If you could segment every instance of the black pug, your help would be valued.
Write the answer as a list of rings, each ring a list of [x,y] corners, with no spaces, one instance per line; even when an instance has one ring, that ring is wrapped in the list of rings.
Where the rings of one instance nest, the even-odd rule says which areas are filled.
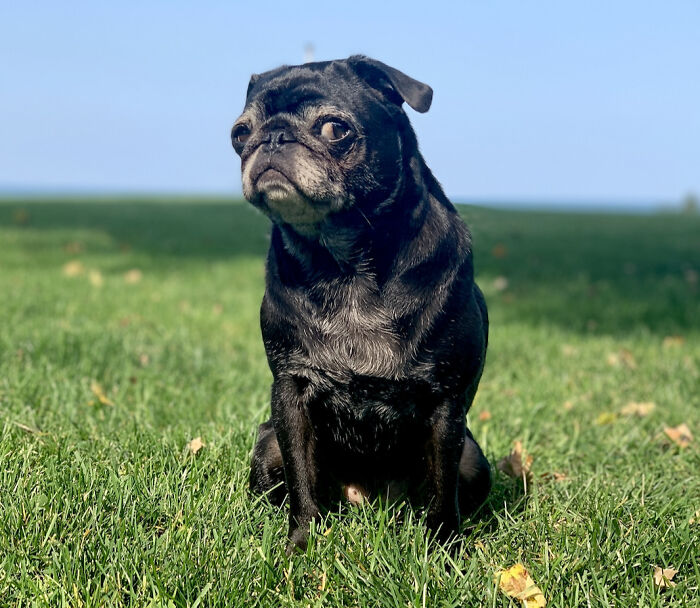
[[[244,111],[232,129],[232,145],[241,158],[244,196],[273,220],[261,317],[262,336],[272,374],[271,419],[260,426],[250,474],[250,487],[279,503],[289,495],[289,549],[306,547],[310,521],[344,489],[352,500],[397,487],[429,503],[428,524],[442,540],[459,531],[460,513],[471,513],[483,503],[490,489],[490,466],[466,425],[465,416],[474,398],[485,360],[488,326],[485,299],[474,281],[470,233],[424,161],[402,102],[423,113],[431,106],[432,88],[380,62],[359,55],[347,59],[279,68],[250,78]]]

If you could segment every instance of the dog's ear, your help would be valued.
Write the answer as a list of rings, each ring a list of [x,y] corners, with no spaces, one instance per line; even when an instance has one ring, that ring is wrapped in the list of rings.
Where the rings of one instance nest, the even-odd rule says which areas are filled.
[[[406,75],[402,72],[379,61],[360,55],[348,57],[347,63],[354,69],[357,74],[371,86],[382,91],[393,101],[399,105],[404,101],[413,109],[422,113],[427,112],[432,102],[433,91],[431,87]]]
[[[255,84],[260,78],[261,74],[252,74],[248,85],[246,96],[250,96],[249,95],[252,89]]]

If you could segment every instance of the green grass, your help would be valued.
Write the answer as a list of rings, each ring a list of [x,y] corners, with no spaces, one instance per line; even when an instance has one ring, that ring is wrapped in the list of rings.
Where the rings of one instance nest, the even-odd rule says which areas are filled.
[[[361,509],[340,508],[318,523],[306,556],[284,557],[287,512],[246,494],[248,463],[257,423],[267,417],[269,378],[257,322],[268,228],[265,218],[234,201],[128,199],[93,201],[3,201],[0,210],[0,606],[515,606],[493,583],[496,571],[522,561],[552,606],[698,606],[700,526],[688,522],[700,505],[700,324],[700,217],[676,215],[604,216],[464,209],[474,234],[477,277],[487,296],[491,319],[491,341],[484,379],[469,419],[474,432],[494,466],[518,438],[534,458],[533,477],[524,496],[521,484],[496,471],[487,516],[464,524],[471,536],[447,550],[428,542],[422,511],[376,503]],[[663,440],[663,428],[684,422],[696,433],[694,444],[684,450]],[[677,568],[675,588],[659,592],[652,582],[653,565]],[[619,414],[629,401],[653,401],[657,408],[645,418]],[[187,442],[200,435],[207,445],[195,456],[187,452]],[[63,265],[78,260],[83,273],[66,277]],[[111,405],[100,403],[90,385],[101,384]],[[125,272],[140,270],[141,281],[125,282]],[[567,474],[562,482],[541,477],[554,471]]]

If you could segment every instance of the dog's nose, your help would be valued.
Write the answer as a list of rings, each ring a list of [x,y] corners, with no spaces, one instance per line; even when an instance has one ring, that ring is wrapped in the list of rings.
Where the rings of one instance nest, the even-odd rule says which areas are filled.
[[[269,131],[263,140],[268,150],[273,151],[285,143],[295,142],[296,139],[289,129],[288,127],[276,127]]]

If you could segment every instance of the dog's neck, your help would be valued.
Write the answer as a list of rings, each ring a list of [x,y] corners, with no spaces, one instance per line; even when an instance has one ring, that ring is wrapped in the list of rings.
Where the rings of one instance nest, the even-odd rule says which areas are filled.
[[[407,244],[418,239],[428,216],[438,208],[440,212],[457,213],[418,152],[414,151],[406,160],[399,191],[392,194],[391,200],[376,202],[366,209],[359,203],[328,217],[315,235],[304,235],[287,225],[273,225],[272,244],[279,272],[295,282],[302,282],[311,277],[337,279],[370,274],[379,284],[390,273],[393,266],[399,263],[398,258],[406,252]]]

